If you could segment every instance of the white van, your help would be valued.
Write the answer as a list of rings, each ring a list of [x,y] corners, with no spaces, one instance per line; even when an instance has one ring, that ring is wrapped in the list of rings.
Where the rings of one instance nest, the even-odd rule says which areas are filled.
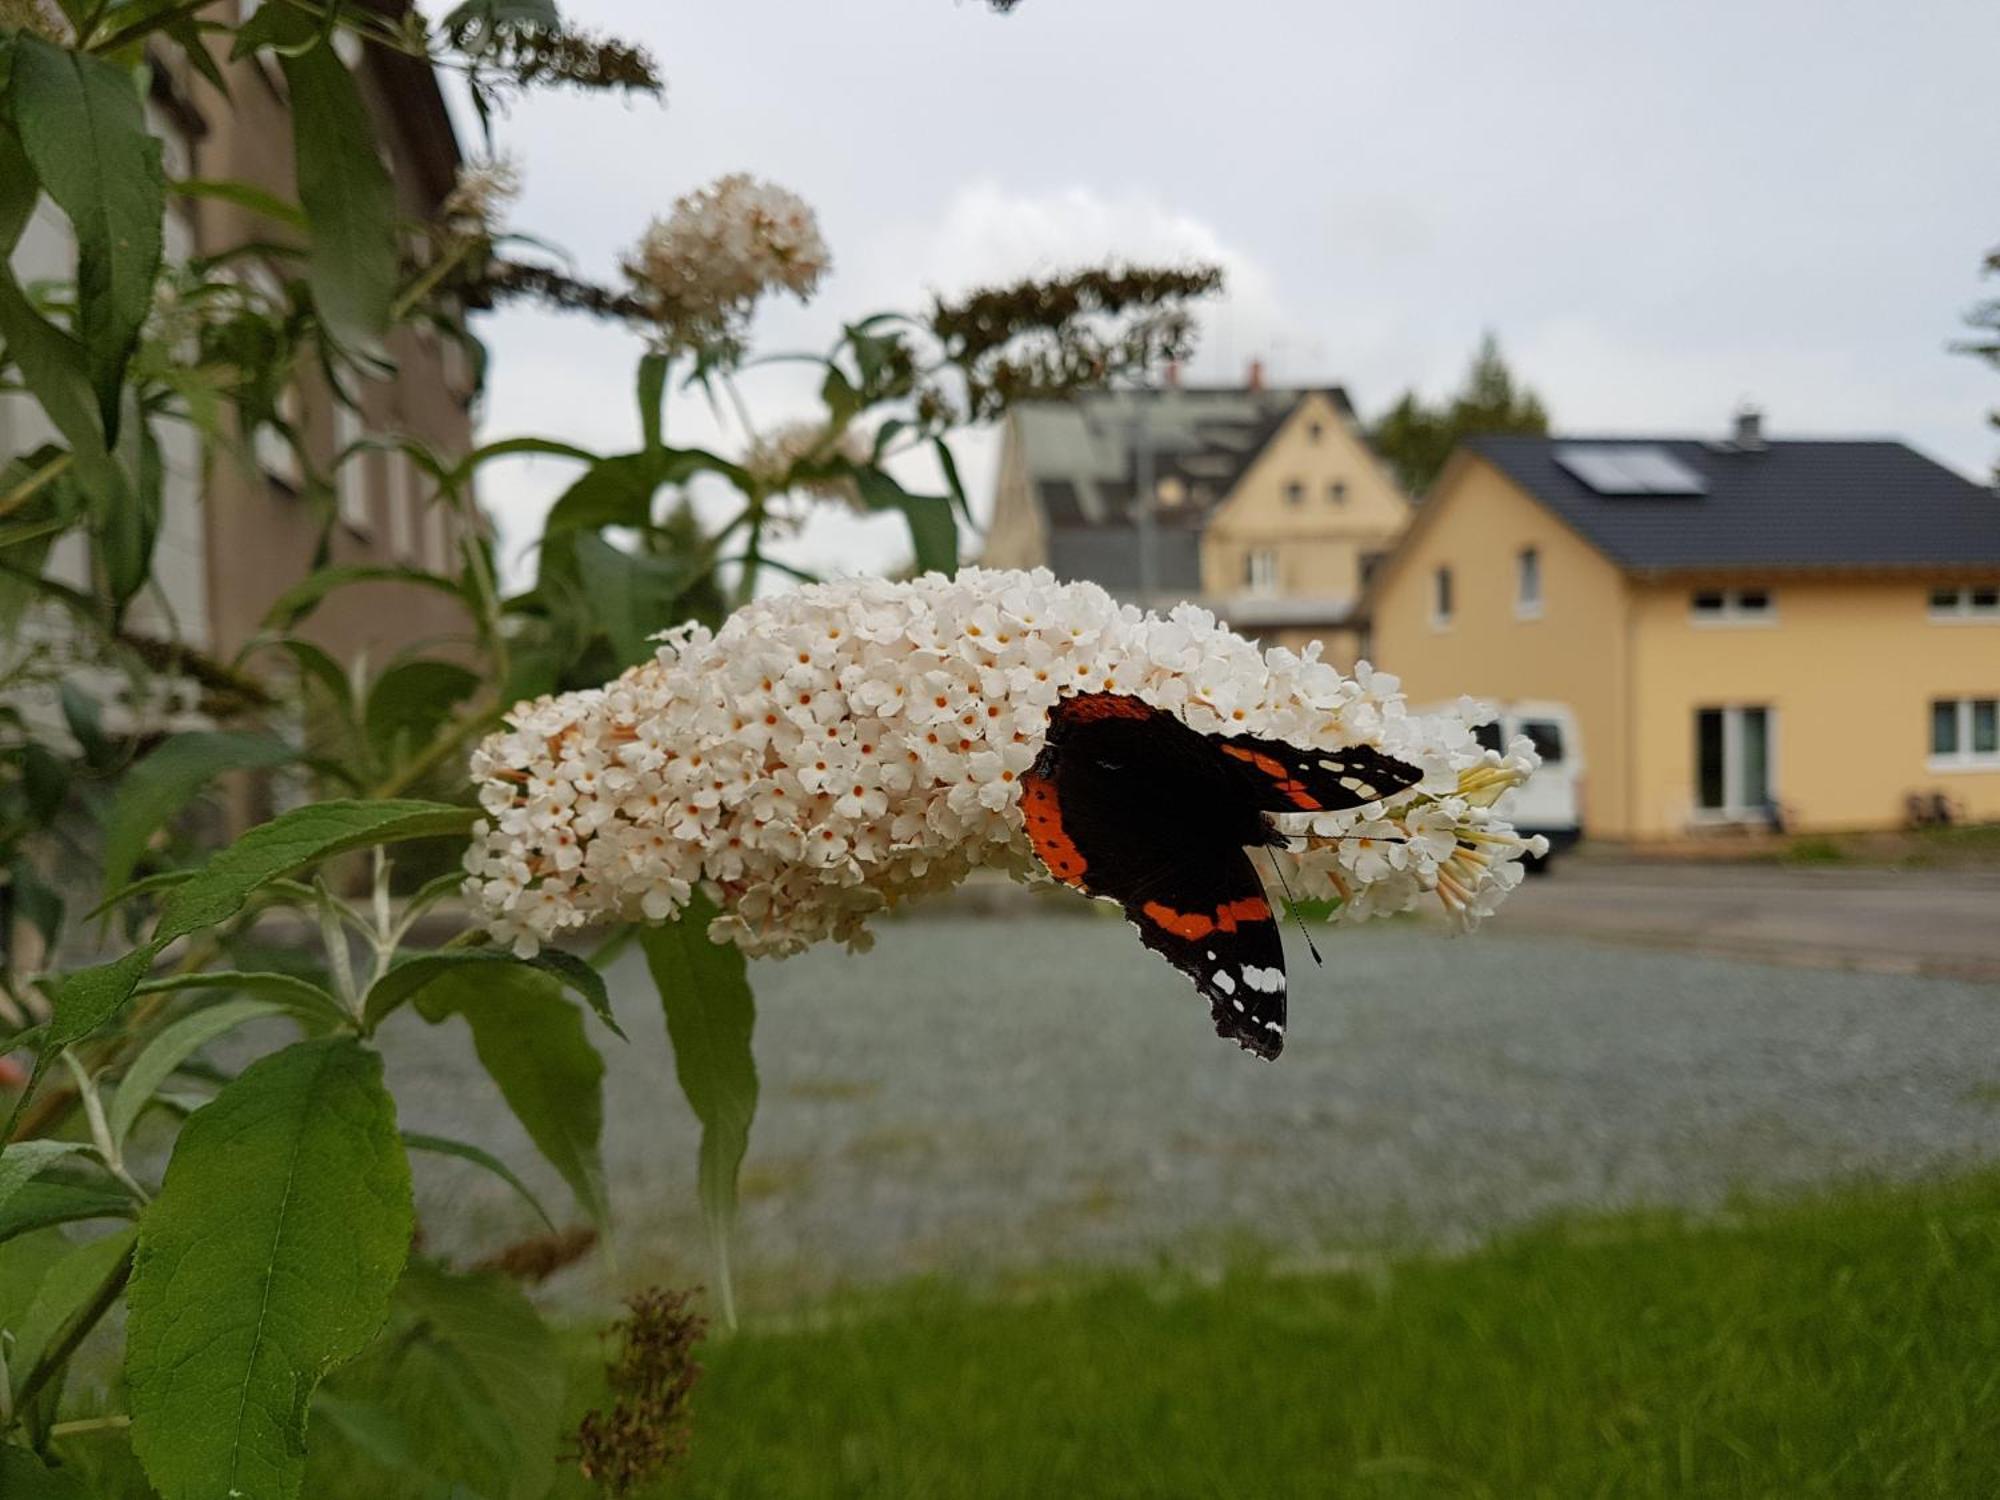
[[[1565,703],[1525,700],[1500,704],[1498,719],[1475,730],[1481,745],[1500,751],[1516,736],[1527,737],[1541,757],[1542,764],[1524,785],[1508,793],[1498,808],[1523,834],[1540,834],[1549,841],[1549,855],[1540,860],[1529,859],[1528,867],[1538,873],[1551,857],[1574,846],[1582,836],[1582,784],[1585,766],[1575,715]]]

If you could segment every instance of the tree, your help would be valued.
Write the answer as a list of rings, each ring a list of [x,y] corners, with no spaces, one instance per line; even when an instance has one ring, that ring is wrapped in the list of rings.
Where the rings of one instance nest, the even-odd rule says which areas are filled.
[[[1975,331],[1976,336],[1953,345],[1955,352],[1975,355],[2000,368],[2000,300],[1988,300],[1973,308],[1965,317],[1966,325]],[[1988,253],[1983,264],[1984,273],[1990,275],[2000,273],[2000,248]],[[2000,428],[2000,411],[1989,412],[1989,423]],[[2000,483],[2000,464],[1995,464],[1994,480]]]
[[[1532,390],[1518,383],[1502,357],[1495,335],[1486,332],[1458,391],[1443,404],[1430,407],[1416,390],[1406,391],[1375,426],[1371,441],[1408,493],[1420,497],[1433,485],[1453,450],[1468,436],[1486,433],[1545,434],[1550,426],[1545,406]]]

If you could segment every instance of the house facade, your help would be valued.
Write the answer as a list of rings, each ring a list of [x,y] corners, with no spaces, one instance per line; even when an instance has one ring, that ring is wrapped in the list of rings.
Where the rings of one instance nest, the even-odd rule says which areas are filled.
[[[1746,420],[1729,441],[1496,437],[1472,440],[1454,456],[1408,536],[1379,570],[1370,593],[1372,660],[1401,678],[1414,703],[1440,703],[1460,696],[1567,704],[1581,734],[1585,830],[1609,838],[1656,842],[1742,826],[1834,831],[1898,828],[1943,806],[1965,821],[2000,820],[2000,497],[1894,441],[1768,441]]]
[[[1060,579],[1096,581],[1122,598],[1156,608],[1192,598],[1247,635],[1294,648],[1321,639],[1331,660],[1349,666],[1360,643],[1358,608],[1367,567],[1393,544],[1409,522],[1412,507],[1367,445],[1345,393],[1337,388],[1268,389],[1254,376],[1241,387],[1168,386],[1141,391],[1088,391],[1067,402],[1023,404],[1009,415],[1004,434],[994,517],[981,560],[995,567],[1049,567]]]

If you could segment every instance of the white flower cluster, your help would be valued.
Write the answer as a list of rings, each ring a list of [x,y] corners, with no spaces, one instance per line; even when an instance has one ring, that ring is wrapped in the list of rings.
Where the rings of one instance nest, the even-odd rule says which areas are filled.
[[[743,467],[757,484],[771,493],[792,493],[809,499],[837,501],[859,510],[862,503],[857,483],[846,475],[805,477],[793,473],[799,465],[838,458],[858,465],[869,462],[872,447],[861,433],[849,427],[833,432],[825,423],[807,420],[783,424],[753,440],[743,460]]]
[[[1057,584],[1050,574],[967,569],[954,578],[824,583],[739,609],[718,632],[688,626],[666,633],[656,657],[604,687],[521,704],[472,757],[485,814],[467,856],[467,895],[494,935],[522,952],[598,918],[665,920],[703,883],[722,909],[710,932],[753,953],[788,953],[827,936],[861,946],[870,914],[954,884],[981,863],[1029,877],[1041,871],[1025,834],[1019,779],[1042,750],[1050,707],[1067,690],[1128,692],[1206,733],[1251,733],[1327,750],[1364,742],[1424,769],[1423,781],[1387,804],[1280,820],[1305,846],[1290,862],[1302,894],[1343,898],[1338,914],[1355,919],[1404,909],[1430,893],[1469,925],[1519,882],[1525,842],[1492,812],[1492,802],[1536,763],[1525,739],[1501,757],[1474,743],[1472,706],[1440,716],[1412,716],[1389,677],[1362,668],[1350,678],[1317,659],[1317,649],[1261,651],[1190,604],[1161,617],[1120,605],[1094,584]]]
[[[518,162],[510,157],[501,156],[488,159],[470,161],[460,164],[454,186],[442,205],[441,214],[447,222],[474,233],[490,235],[501,229],[505,207],[518,198],[521,190],[521,174]]]
[[[787,190],[740,173],[727,175],[679,199],[666,219],[656,219],[626,261],[625,269],[651,307],[668,348],[705,349],[731,345],[738,339],[757,299],[770,289],[789,290],[806,301],[831,264],[813,209]]]

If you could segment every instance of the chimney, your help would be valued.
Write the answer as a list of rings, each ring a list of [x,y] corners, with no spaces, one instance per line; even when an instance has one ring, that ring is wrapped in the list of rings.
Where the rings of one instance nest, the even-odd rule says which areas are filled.
[[[1734,417],[1733,445],[1739,452],[1762,452],[1766,446],[1763,434],[1763,413],[1755,405],[1746,402],[1738,407]]]
[[[1249,362],[1247,377],[1247,388],[1253,393],[1263,391],[1265,383],[1265,367],[1262,358],[1254,358]]]

